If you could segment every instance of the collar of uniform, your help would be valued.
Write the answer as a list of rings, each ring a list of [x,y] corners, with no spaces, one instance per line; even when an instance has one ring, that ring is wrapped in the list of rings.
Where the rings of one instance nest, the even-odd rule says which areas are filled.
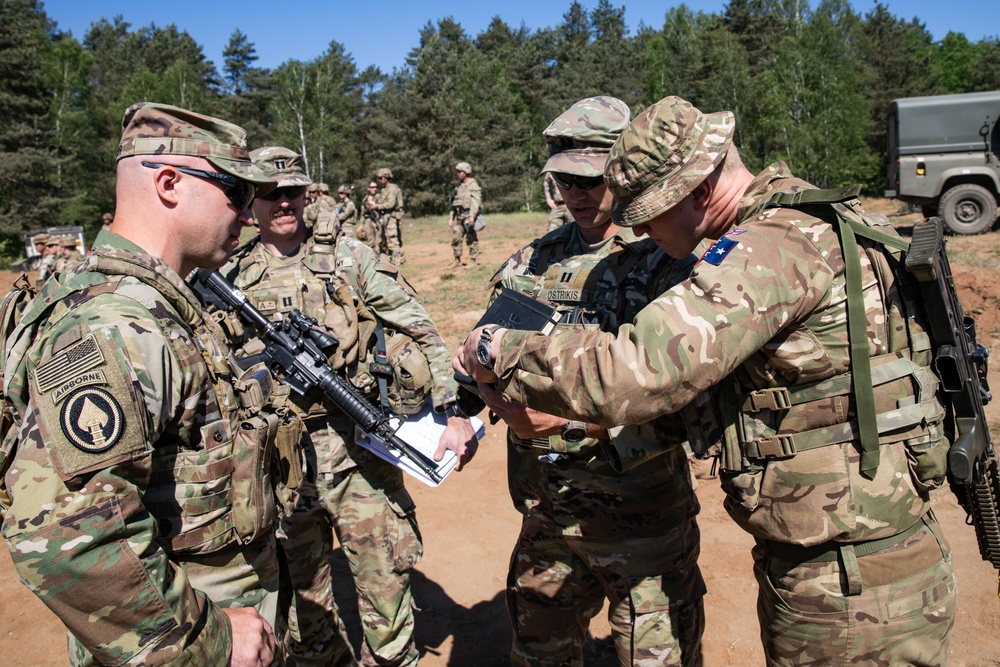
[[[775,189],[773,185],[775,181],[791,178],[794,176],[785,162],[779,160],[769,165],[756,176],[746,188],[738,206],[736,224],[740,223],[753,215],[766,197]]]

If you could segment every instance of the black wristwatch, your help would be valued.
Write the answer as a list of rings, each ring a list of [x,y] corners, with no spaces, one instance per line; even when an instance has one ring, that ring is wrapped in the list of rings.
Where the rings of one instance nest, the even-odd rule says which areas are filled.
[[[444,406],[442,413],[448,418],[455,417],[466,418],[467,416],[463,410],[459,407],[457,403],[453,402]]]
[[[492,325],[485,328],[482,332],[476,350],[477,359],[482,366],[487,369],[493,371],[494,361],[491,349],[491,343],[493,339],[493,335],[498,329],[503,328],[501,325]]]
[[[576,443],[584,440],[587,436],[587,424],[579,421],[571,420],[562,428],[561,436],[566,442]]]

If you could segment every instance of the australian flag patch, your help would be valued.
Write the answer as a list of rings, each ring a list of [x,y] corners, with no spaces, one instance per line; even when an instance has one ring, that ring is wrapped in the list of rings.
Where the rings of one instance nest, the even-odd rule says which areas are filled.
[[[701,260],[713,265],[718,266],[739,243],[734,237],[746,231],[742,229],[733,229],[715,242],[702,256]]]

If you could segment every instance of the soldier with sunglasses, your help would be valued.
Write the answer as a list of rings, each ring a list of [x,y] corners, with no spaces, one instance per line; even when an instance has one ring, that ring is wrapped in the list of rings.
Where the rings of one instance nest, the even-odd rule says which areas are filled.
[[[361,663],[369,667],[414,665],[419,655],[413,640],[414,619],[408,574],[423,552],[413,502],[404,485],[401,471],[354,442],[354,422],[322,396],[291,396],[291,409],[302,418],[306,432],[301,435],[306,464],[293,509],[282,522],[282,544],[289,563],[295,598],[290,619],[289,661],[296,665],[340,665],[353,663],[353,656],[340,631],[330,582],[332,530],[336,532],[353,574],[364,635]],[[462,464],[471,459],[477,443],[470,422],[455,406],[457,387],[450,369],[450,354],[430,318],[400,277],[396,266],[355,239],[335,234],[336,220],[321,215],[311,232],[301,220],[305,190],[311,179],[302,171],[301,156],[284,147],[265,147],[250,153],[255,164],[278,181],[277,189],[254,202],[253,211],[260,225],[260,237],[235,253],[233,262],[222,271],[264,315],[280,319],[296,308],[341,342],[329,362],[357,386],[367,373],[372,316],[383,322],[388,339],[395,330],[410,336],[429,363],[432,400],[436,410],[449,416],[438,450],[453,449]]]
[[[512,664],[519,665],[580,665],[589,622],[609,599],[609,620],[620,664],[700,665],[705,585],[696,561],[699,553],[698,505],[691,484],[685,451],[679,443],[686,436],[677,423],[662,419],[618,435],[640,446],[658,448],[663,454],[621,475],[601,456],[601,443],[612,437],[604,428],[547,414],[502,401],[485,385],[480,385],[489,404],[508,424],[508,475],[510,496],[524,518],[511,560],[506,597],[513,630]],[[517,251],[494,276],[494,296],[504,287],[556,304],[563,316],[557,330],[588,329],[615,331],[658,295],[687,276],[695,258],[673,260],[648,239],[639,241],[631,231],[615,225],[610,218],[612,198],[601,176],[612,144],[630,120],[629,107],[611,96],[582,99],[556,118],[543,133],[550,153],[542,172],[553,180],[573,220]],[[664,450],[663,445],[672,439],[676,446]]]
[[[0,499],[4,535],[20,577],[70,630],[69,656],[71,665],[124,664],[270,665],[277,652],[279,571],[273,521],[275,510],[264,452],[271,451],[276,417],[263,411],[271,379],[263,367],[244,372],[230,364],[229,338],[217,322],[203,317],[200,303],[181,278],[197,267],[221,267],[238,244],[255,194],[266,194],[275,182],[253,165],[246,150],[244,130],[227,122],[168,105],[139,103],[126,110],[118,153],[114,232],[100,231],[90,257],[50,279],[22,314],[18,328],[10,332],[4,394],[19,426],[7,433],[0,454]]]

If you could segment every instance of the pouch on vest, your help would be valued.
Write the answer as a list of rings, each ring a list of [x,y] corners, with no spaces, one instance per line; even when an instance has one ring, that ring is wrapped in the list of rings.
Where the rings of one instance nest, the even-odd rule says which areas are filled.
[[[38,292],[30,283],[27,274],[22,273],[15,281],[12,289],[0,301],[0,442],[0,506],[9,506],[10,502],[3,480],[13,458],[13,452],[17,436],[16,420],[11,404],[4,393],[5,377],[6,345],[9,336],[17,326],[26,305]],[[15,442],[7,442],[9,436],[14,438]]]

